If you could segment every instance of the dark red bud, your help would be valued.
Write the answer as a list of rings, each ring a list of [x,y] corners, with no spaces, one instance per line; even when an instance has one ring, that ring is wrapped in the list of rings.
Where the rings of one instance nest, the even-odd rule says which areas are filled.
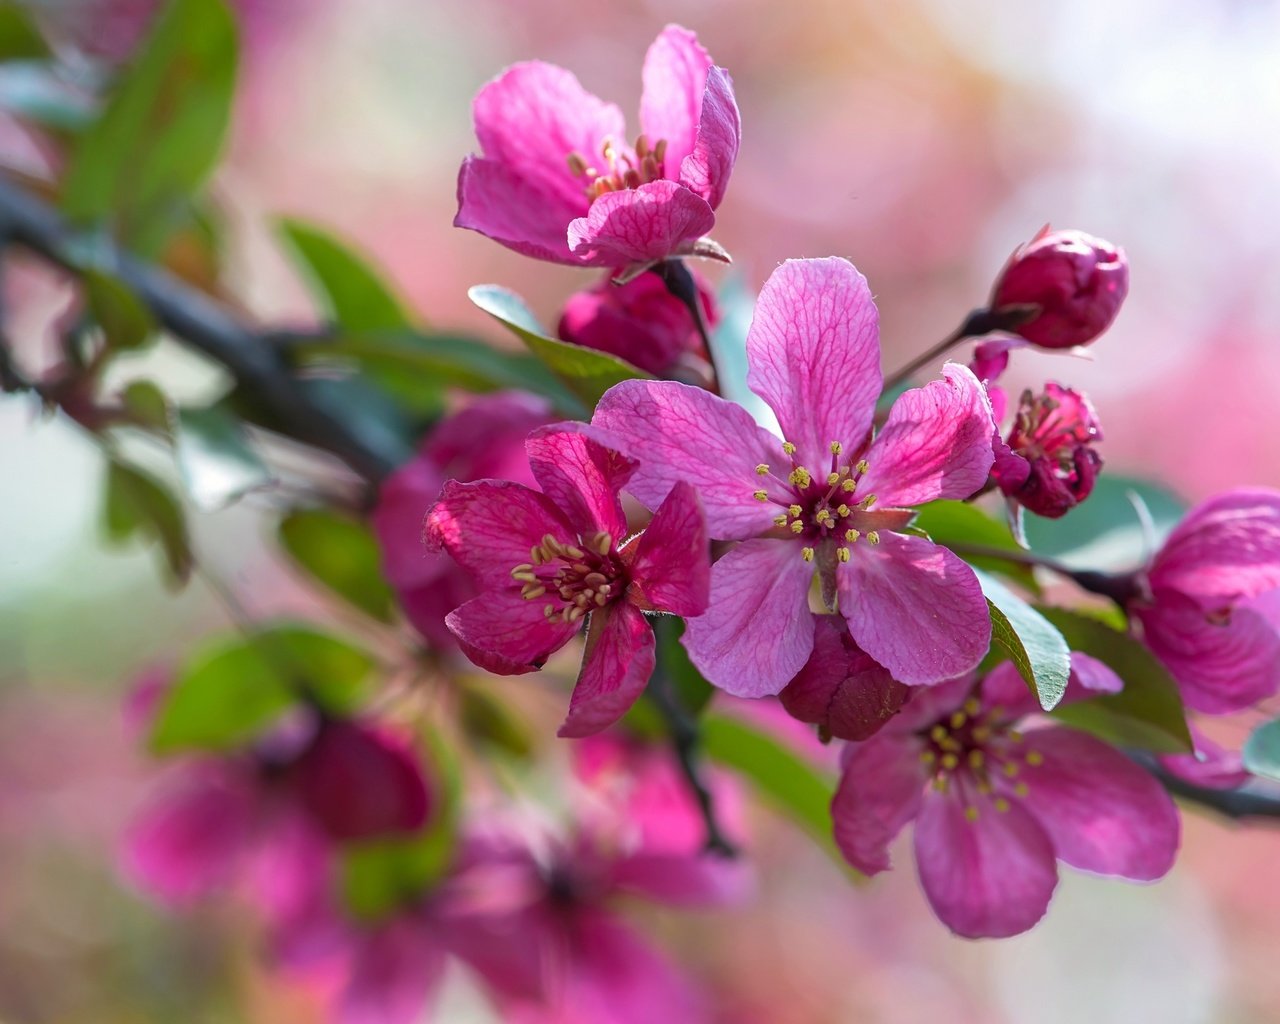
[[[1035,396],[1028,389],[1021,397],[1015,421],[1006,440],[1008,452],[998,449],[993,475],[1002,492],[1032,512],[1048,518],[1059,518],[1090,495],[1103,461],[1092,445],[1103,437],[1097,417],[1086,395],[1050,382],[1041,395]]]

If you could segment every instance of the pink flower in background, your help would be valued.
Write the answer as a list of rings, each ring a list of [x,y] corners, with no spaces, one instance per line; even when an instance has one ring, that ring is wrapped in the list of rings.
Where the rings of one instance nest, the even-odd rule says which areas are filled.
[[[985,391],[970,371],[954,364],[944,367],[944,379],[902,394],[872,441],[873,416],[881,388],[877,313],[865,280],[846,259],[785,261],[762,288],[747,341],[750,386],[777,414],[784,441],[758,426],[743,408],[705,391],[673,382],[625,381],[604,394],[593,419],[641,461],[626,488],[654,508],[682,481],[697,486],[712,538],[743,541],[713,565],[709,612],[690,621],[683,639],[694,662],[709,680],[734,695],[757,697],[778,693],[801,670],[814,648],[814,620],[808,608],[811,581],[817,572],[828,607],[836,601],[856,644],[904,684],[933,684],[974,668],[989,647],[990,623],[981,588],[970,567],[947,549],[904,531],[914,517],[909,508],[939,498],[966,498],[983,486],[992,465],[993,420]]]
[[[444,622],[449,611],[475,596],[478,591],[469,576],[445,555],[427,553],[422,542],[423,518],[447,479],[468,480],[495,478],[533,484],[523,439],[534,429],[551,421],[551,410],[544,400],[523,393],[503,392],[476,398],[441,421],[424,440],[420,454],[383,481],[371,520],[382,552],[383,573],[395,591],[406,617],[435,648],[450,649],[455,643]]]
[[[1244,709],[1276,693],[1280,685],[1280,570],[1280,492],[1264,489],[1237,489],[1212,498],[1193,508],[1173,531],[1137,581],[1137,595],[1127,603],[1129,614],[1139,624],[1142,638],[1178,681],[1185,702],[1193,709],[1214,715]]]
[[[585,618],[590,621],[583,664],[560,736],[581,736],[601,730],[618,719],[640,695],[655,665],[655,639],[644,613],[657,610],[693,617],[707,608],[709,567],[705,525],[697,493],[689,484],[671,490],[642,534],[624,545],[628,531],[618,492],[635,470],[635,463],[594,438],[583,424],[565,423],[538,429],[526,441],[529,463],[542,492],[509,481],[449,482],[427,516],[425,534],[429,547],[445,550],[480,583],[482,594],[452,612],[446,622],[466,654],[477,665],[502,675],[535,671],[580,629]]]
[[[914,852],[922,889],[938,917],[957,934],[967,937],[1004,937],[1028,930],[1044,915],[1057,881],[1056,860],[1093,873],[1140,881],[1160,879],[1172,865],[1179,842],[1179,818],[1170,797],[1150,775],[1112,747],[1084,733],[1050,724],[1018,731],[1019,720],[1039,708],[1011,662],[994,669],[977,687],[968,677],[917,694],[875,738],[851,748],[832,807],[837,844],[852,865],[870,875],[889,868],[888,846],[905,825],[914,821]],[[1121,681],[1102,663],[1075,653],[1066,701],[1121,689]]]
[[[1193,784],[1218,789],[1234,789],[1244,785],[1253,777],[1245,768],[1241,751],[1225,748],[1208,737],[1192,722],[1189,726],[1195,749],[1190,754],[1162,755],[1156,757],[1161,766],[1175,776]]]
[[[1023,391],[1012,427],[1003,445],[997,447],[993,475],[1002,492],[1033,513],[1050,518],[1059,518],[1090,495],[1103,462],[1092,446],[1102,438],[1099,421],[1086,395],[1049,381],[1041,395],[1035,395],[1029,390]]]
[[[622,285],[614,285],[608,275],[590,289],[577,292],[569,298],[559,323],[558,334],[562,340],[612,354],[655,376],[671,377],[683,359],[701,352],[702,344],[691,315],[684,305],[670,293],[658,275],[645,273]],[[710,329],[718,320],[714,297],[704,281],[695,276],[705,324]]]
[[[479,91],[472,110],[482,155],[467,157],[459,171],[457,226],[476,230],[525,255],[561,263],[616,268],[649,263],[680,255],[724,255],[717,245],[705,243],[738,153],[741,128],[730,77],[714,64],[691,31],[670,24],[650,47],[644,62],[640,137],[628,145],[622,111],[587,92],[571,72],[539,61],[516,64]]]
[[[1123,249],[1080,231],[1068,230],[1051,232],[1047,226],[1030,242],[1016,250],[996,281],[990,305],[992,310],[1025,305],[1038,307],[1038,313],[1013,331],[1038,347],[1056,349],[1087,345],[1107,329],[1117,316],[1128,289],[1128,264]]]

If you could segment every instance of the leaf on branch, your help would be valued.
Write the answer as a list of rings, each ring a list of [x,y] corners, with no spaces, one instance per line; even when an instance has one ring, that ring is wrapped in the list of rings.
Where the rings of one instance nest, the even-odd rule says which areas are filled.
[[[231,504],[247,492],[272,482],[270,472],[238,422],[219,408],[209,407],[201,409],[181,409],[177,417],[177,442],[175,452],[182,481],[194,505],[202,511],[216,511]]]
[[[0,3],[0,61],[42,61],[53,57],[51,49],[26,11],[12,0]]]
[[[740,274],[732,273],[727,279],[716,297],[721,318],[710,334],[711,359],[716,372],[720,395],[744,408],[763,426],[773,431],[779,431],[776,416],[764,401],[747,386],[748,365],[746,351],[746,339],[753,318],[756,297]]]
[[[470,739],[497,749],[519,760],[527,760],[533,752],[533,741],[524,723],[501,702],[481,687],[465,684],[459,690],[459,723],[466,736]]]
[[[1024,553],[1006,523],[993,518],[972,504],[960,501],[939,500],[920,507],[913,525],[924,530],[934,542],[945,546],[970,544],[983,545],[1016,554]],[[1030,566],[1004,560],[1000,558],[963,554],[964,559],[977,568],[1009,577],[1027,590],[1038,594],[1039,588]]]
[[[1070,671],[1070,650],[1060,631],[1042,615],[993,577],[980,570],[975,571],[987,600],[991,617],[993,642],[1004,649],[1045,710],[1050,710],[1058,704],[1065,692]]]
[[[104,498],[104,528],[108,540],[121,544],[138,534],[157,543],[163,553],[170,582],[180,586],[189,578],[193,563],[183,509],[163,483],[145,472],[113,459],[108,462]]]
[[[1275,781],[1280,781],[1280,719],[1275,719],[1261,725],[1254,729],[1243,746],[1243,764],[1246,770],[1255,775]]]
[[[92,317],[101,329],[107,345],[114,351],[125,351],[140,348],[154,338],[156,326],[150,311],[132,291],[116,278],[96,270],[87,270],[83,276],[86,301]]]
[[[294,509],[279,524],[279,536],[282,546],[305,572],[354,607],[381,621],[390,622],[395,618],[393,594],[381,575],[378,543],[367,525],[354,517],[331,508]]]
[[[171,419],[168,399],[156,384],[148,380],[136,380],[129,383],[121,394],[121,401],[125,409],[142,425],[166,434],[171,433]]]
[[[699,716],[711,700],[715,691],[693,664],[680,640],[685,630],[684,620],[676,616],[663,615],[651,619],[656,637],[657,671],[665,673],[672,683],[676,696],[685,712],[694,717]]]
[[[1151,652],[1138,641],[1093,617],[1059,608],[1041,607],[1040,612],[1058,628],[1072,649],[1096,658],[1111,667],[1124,682],[1124,689],[1118,694],[1097,697],[1057,708],[1053,714],[1068,724],[1091,732],[1112,743],[1164,753],[1185,753],[1194,749],[1177,684]]]

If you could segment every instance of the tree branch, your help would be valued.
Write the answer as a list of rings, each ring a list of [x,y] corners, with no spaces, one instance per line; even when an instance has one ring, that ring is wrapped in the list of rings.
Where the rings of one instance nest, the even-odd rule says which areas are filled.
[[[1150,755],[1130,752],[1130,757],[1154,776],[1171,795],[1185,802],[1205,808],[1222,817],[1239,822],[1273,820],[1280,819],[1280,796],[1273,787],[1262,788],[1266,783],[1252,783],[1237,789],[1218,789],[1197,785],[1168,772]]]

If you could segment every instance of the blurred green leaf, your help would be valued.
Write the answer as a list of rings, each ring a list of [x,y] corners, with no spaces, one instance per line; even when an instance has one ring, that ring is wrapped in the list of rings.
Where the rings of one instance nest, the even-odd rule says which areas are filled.
[[[753,319],[756,295],[747,285],[744,276],[731,271],[716,296],[720,315],[719,321],[710,333],[710,353],[716,373],[721,396],[747,409],[759,424],[775,432],[779,430],[775,414],[764,401],[747,386],[748,363],[746,353],[746,339]]]
[[[193,563],[183,510],[163,483],[146,473],[112,458],[108,463],[104,497],[104,525],[107,539],[120,544],[138,534],[158,543],[163,554],[171,583],[182,584],[189,578]]]
[[[1024,553],[1006,523],[993,518],[974,505],[960,501],[939,500],[920,507],[913,525],[925,531],[934,542],[949,547],[953,545],[980,545],[1018,554]],[[962,554],[966,561],[977,568],[1007,576],[1035,594],[1039,591],[1031,567],[994,557]]]
[[[26,60],[39,61],[53,57],[52,51],[27,12],[14,2],[1,2],[0,7],[0,61]]]
[[[1060,701],[1065,691],[1070,671],[1070,650],[1060,631],[1043,616],[993,577],[980,570],[975,570],[988,602],[992,625],[992,641],[1004,649],[1045,710],[1053,709]]]
[[[394,602],[392,592],[382,577],[378,544],[368,526],[354,517],[333,509],[314,508],[292,510],[279,524],[280,543],[303,570],[353,606],[382,621],[391,621],[394,617]]]
[[[279,230],[296,254],[313,287],[313,291],[334,323],[351,332],[390,330],[412,327],[412,321],[392,289],[365,259],[330,233],[296,219],[286,218],[279,221]]]
[[[1162,665],[1140,642],[1092,617],[1063,609],[1042,607],[1040,612],[1058,628],[1072,650],[1090,655],[1110,666],[1125,683],[1122,693],[1072,703],[1055,709],[1054,715],[1066,723],[1093,733],[1112,743],[1164,753],[1185,753],[1193,749],[1177,684]]]
[[[247,492],[270,482],[271,474],[238,422],[218,407],[183,409],[178,412],[176,456],[183,483],[195,506],[204,511],[213,511],[226,507]]]
[[[1031,549],[1039,554],[1054,557],[1077,569],[1113,570],[1131,569],[1141,564],[1150,553],[1139,513],[1130,497],[1131,493],[1139,498],[1151,514],[1157,543],[1172,529],[1186,511],[1186,504],[1172,492],[1156,484],[1103,471],[1088,499],[1057,520],[1027,514],[1024,521],[1025,533]]]
[[[621,381],[635,378],[652,379],[649,374],[615,356],[549,337],[520,297],[507,289],[494,285],[477,285],[469,289],[468,294],[473,303],[505,326],[524,342],[533,354],[561,378],[588,407],[592,409],[603,393]]]
[[[155,322],[150,312],[131,290],[115,277],[90,269],[83,276],[86,299],[90,313],[103,332],[107,345],[113,350],[122,351],[140,348],[154,337]]]
[[[187,749],[230,750],[249,741],[306,693],[335,714],[350,713],[361,700],[375,663],[370,655],[342,639],[301,626],[281,625],[260,629],[249,636],[219,640],[191,660],[165,695],[151,732],[151,747],[158,755]]]
[[[1280,719],[1274,719],[1255,728],[1246,741],[1242,751],[1244,768],[1254,775],[1280,782]]]
[[[494,747],[520,760],[528,759],[533,751],[533,743],[528,729],[523,722],[491,694],[476,686],[462,685],[459,695],[459,723],[463,731],[469,739]]]
[[[658,670],[664,672],[673,684],[676,695],[684,709],[693,716],[700,715],[713,696],[714,690],[690,660],[687,652],[680,640],[685,630],[684,620],[678,617],[664,615],[651,619],[656,636],[656,647]]]
[[[234,94],[237,58],[236,23],[224,0],[172,0],[136,59],[127,67],[101,116],[75,142],[62,183],[62,204],[67,215],[76,221],[95,222],[111,218],[122,242],[145,254],[155,254],[170,228],[170,218],[188,196],[201,185],[215,164],[227,127]]]
[[[136,380],[129,383],[121,394],[121,401],[125,408],[144,425],[160,432],[169,433],[171,429],[170,412],[168,399],[156,384],[147,380]]]

